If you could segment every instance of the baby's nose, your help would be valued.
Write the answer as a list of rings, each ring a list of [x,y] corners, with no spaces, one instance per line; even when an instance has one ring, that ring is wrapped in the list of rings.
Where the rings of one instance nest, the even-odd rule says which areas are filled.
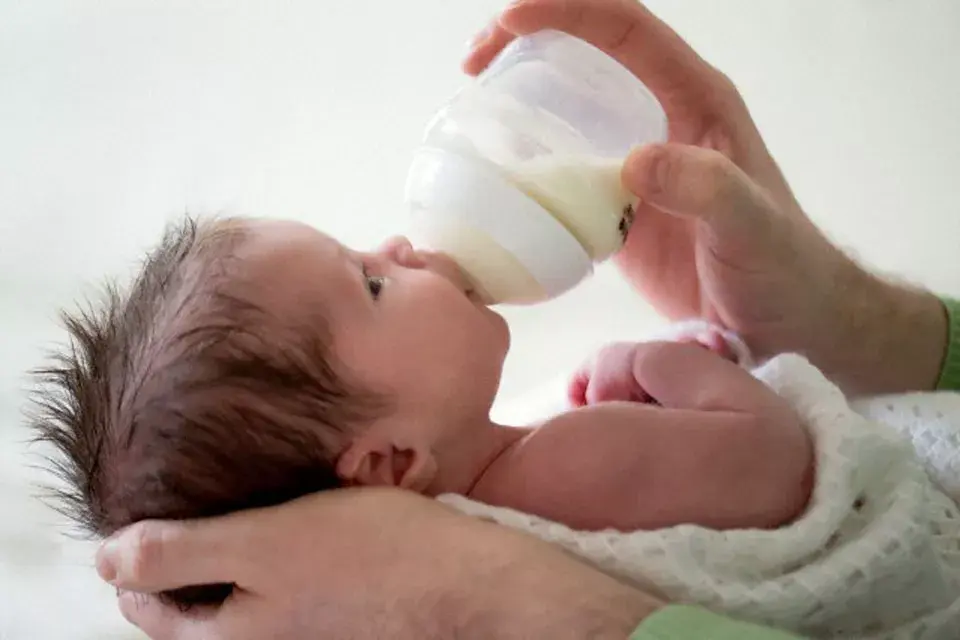
[[[417,251],[415,251],[410,241],[405,236],[393,236],[381,245],[379,252],[383,254],[392,261],[403,266],[411,268],[416,268],[424,266],[423,261]]]
[[[405,236],[401,236],[392,236],[382,243],[378,249],[380,252],[389,253],[394,253],[401,250],[409,250],[413,248],[409,240]]]

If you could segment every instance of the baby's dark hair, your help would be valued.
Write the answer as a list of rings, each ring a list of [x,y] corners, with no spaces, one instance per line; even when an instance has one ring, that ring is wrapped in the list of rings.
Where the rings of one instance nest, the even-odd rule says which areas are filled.
[[[30,419],[37,441],[53,446],[47,462],[62,484],[53,489],[54,506],[93,536],[106,536],[141,519],[192,519],[281,503],[303,495],[340,486],[334,463],[351,427],[374,417],[383,407],[382,398],[348,381],[341,366],[333,362],[323,318],[280,318],[253,302],[237,271],[232,252],[248,238],[249,228],[238,218],[201,224],[189,217],[168,229],[127,292],[108,284],[101,302],[62,316],[71,341],[38,371]],[[180,604],[220,600],[230,591],[224,585],[181,590],[167,594]]]

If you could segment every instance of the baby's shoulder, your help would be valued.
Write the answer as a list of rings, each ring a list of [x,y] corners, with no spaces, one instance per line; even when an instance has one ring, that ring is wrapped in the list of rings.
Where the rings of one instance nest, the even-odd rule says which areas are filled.
[[[543,418],[530,426],[533,431],[551,428],[572,428],[576,425],[598,425],[606,422],[613,416],[634,419],[657,408],[640,402],[628,401],[606,401],[601,403],[579,407],[567,407],[549,416]]]
[[[547,449],[572,455],[583,456],[596,447],[609,447],[611,440],[615,442],[636,436],[640,426],[658,418],[656,414],[661,414],[665,411],[657,406],[636,402],[611,401],[598,404],[564,410],[543,420],[532,428],[525,440],[527,447],[534,443],[538,449]]]

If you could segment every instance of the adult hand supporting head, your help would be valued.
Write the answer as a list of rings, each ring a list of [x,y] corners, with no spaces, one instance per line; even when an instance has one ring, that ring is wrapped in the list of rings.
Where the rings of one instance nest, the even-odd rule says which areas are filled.
[[[320,638],[370,638],[415,639],[520,637],[583,638],[626,638],[639,621],[661,605],[656,599],[629,588],[573,559],[553,546],[501,526],[467,517],[417,494],[391,489],[348,489],[306,497],[280,506],[197,521],[143,521],[122,531],[97,553],[99,574],[122,590],[120,605],[125,616],[155,640],[240,640]],[[235,592],[218,608],[183,612],[145,594],[211,582],[236,584]]]
[[[763,141],[740,94],[729,79],[707,63],[673,31],[636,0],[515,0],[476,40],[463,65],[468,74],[478,74],[515,37],[545,29],[562,30],[594,44],[627,67],[655,93],[668,115],[670,145],[634,151],[624,167],[623,180],[642,202],[626,244],[615,261],[628,280],[660,312],[672,320],[699,316],[738,332],[760,359],[785,351],[802,352],[850,392],[890,392],[934,387],[948,339],[943,305],[931,294],[883,281],[871,275],[831,244],[805,215]]]

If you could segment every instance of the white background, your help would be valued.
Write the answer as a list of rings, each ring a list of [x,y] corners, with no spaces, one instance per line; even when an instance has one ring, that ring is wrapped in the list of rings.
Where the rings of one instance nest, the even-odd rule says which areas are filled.
[[[58,307],[72,304],[108,275],[125,277],[168,220],[185,211],[290,217],[308,221],[358,247],[371,246],[398,227],[406,167],[427,119],[464,80],[458,66],[465,42],[501,5],[489,0],[337,0],[221,0],[100,0],[96,2],[0,0],[0,505],[0,639],[101,639],[122,628],[105,589],[93,579],[85,547],[60,546],[53,518],[37,507],[24,484],[20,409],[25,370],[37,363],[41,348],[62,337],[54,321]],[[952,0],[856,0],[805,2],[782,0],[663,0],[647,3],[739,85],[771,148],[810,215],[840,243],[877,268],[955,295],[960,292],[960,4]],[[503,398],[514,397],[573,365],[593,346],[610,339],[640,334],[659,320],[606,268],[580,289],[548,305],[507,312],[515,342],[504,376]]]

